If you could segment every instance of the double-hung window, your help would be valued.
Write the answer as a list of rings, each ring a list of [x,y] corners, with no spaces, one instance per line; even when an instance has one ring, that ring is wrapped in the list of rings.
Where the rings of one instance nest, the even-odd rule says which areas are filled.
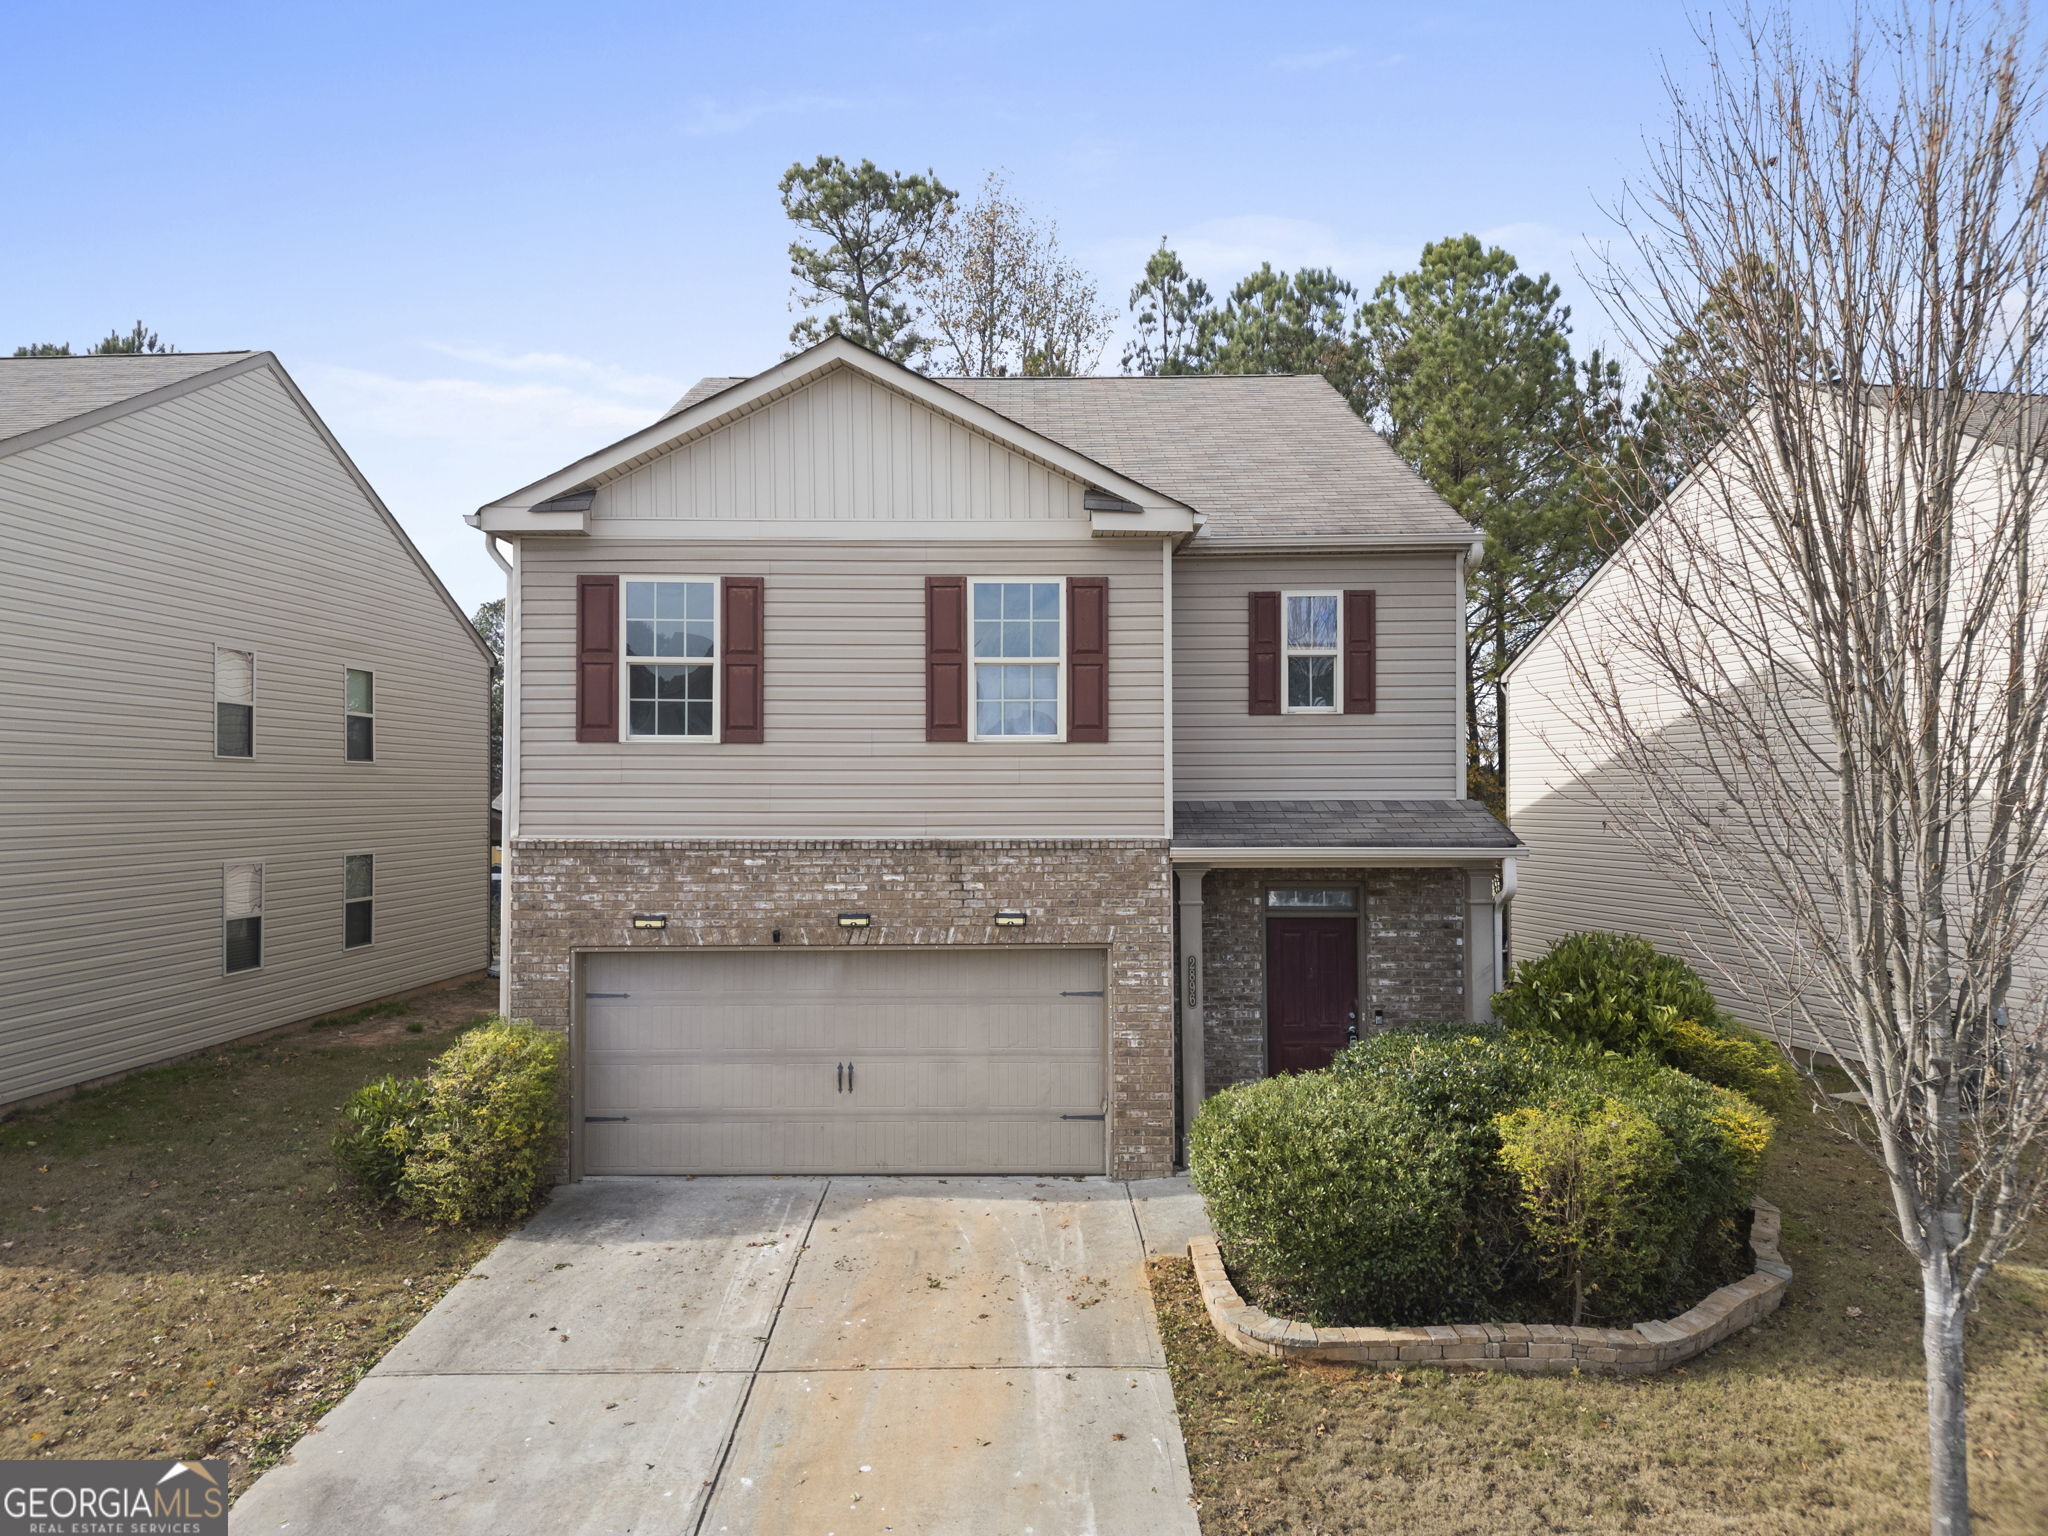
[[[625,733],[630,739],[716,739],[717,582],[709,580],[628,579],[623,582]]]
[[[374,675],[370,670],[346,669],[345,696],[345,758],[351,762],[372,762],[375,757],[375,700]]]
[[[971,583],[971,609],[974,727],[975,739],[1061,740],[1063,719],[1064,583],[1057,580],[976,580]]]
[[[253,712],[255,673],[253,653],[217,647],[215,651],[216,757],[248,758],[253,756]]]
[[[343,902],[343,944],[348,948],[368,946],[373,940],[374,857],[370,854],[349,854],[344,857]]]
[[[1340,594],[1333,592],[1289,592],[1282,594],[1284,634],[1284,708],[1286,712],[1336,712],[1341,697]]]
[[[263,867],[261,863],[230,863],[223,867],[223,971],[233,973],[261,968],[262,963],[262,923]]]

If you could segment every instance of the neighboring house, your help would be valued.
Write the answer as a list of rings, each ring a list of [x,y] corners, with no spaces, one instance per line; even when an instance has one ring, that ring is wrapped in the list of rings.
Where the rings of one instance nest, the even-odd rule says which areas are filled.
[[[1807,841],[1783,824],[1784,783],[1806,780],[1794,805],[1814,807],[1818,825],[1833,826],[1830,732],[1816,695],[1799,682],[1813,668],[1794,613],[1805,612],[1799,588],[1784,575],[1778,542],[1744,466],[1773,463],[1772,449],[1760,439],[1719,445],[1592,577],[1507,670],[1506,799],[1509,823],[1524,842],[1510,924],[1512,960],[1531,959],[1574,931],[1605,930],[1635,933],[1696,966],[1735,1016],[1798,1047],[1841,1049],[1854,1035],[1826,984],[1816,931],[1839,922],[1830,890],[1837,866],[1823,840],[1785,864],[1807,917],[1790,916],[1784,890],[1755,883],[1753,866],[1687,849],[1659,829],[1664,817],[1715,828],[1737,849],[1769,836],[1794,845]],[[2020,438],[2006,397],[1985,396],[1973,412],[1979,452],[1964,483],[1963,505],[1989,506]],[[1610,709],[1635,724],[1659,769],[1652,776],[1616,748]],[[1662,653],[1683,654],[1720,650],[1692,667],[1694,699],[1676,694]],[[1695,892],[1697,879],[1711,880],[1747,938]],[[1768,653],[1776,676],[1768,683],[1747,684]],[[1694,606],[1727,617],[1704,627],[1687,615]],[[1675,797],[1659,792],[1665,775],[1685,788]],[[2037,950],[2032,974],[2048,973],[2048,957]],[[1788,721],[1806,733],[1795,745]]]
[[[1475,537],[1317,377],[931,380],[835,338],[749,379],[706,379],[659,421],[472,516],[471,522],[516,549],[509,606],[505,1009],[571,1032],[576,1089],[574,1172],[1168,1172],[1182,1111],[1224,1084],[1324,1064],[1355,1029],[1482,1015],[1494,984],[1497,886],[1514,839],[1464,793],[1462,573]]]
[[[268,352],[0,360],[0,519],[11,553],[0,569],[0,987],[0,1107],[484,967],[487,961],[488,656],[458,608]]]

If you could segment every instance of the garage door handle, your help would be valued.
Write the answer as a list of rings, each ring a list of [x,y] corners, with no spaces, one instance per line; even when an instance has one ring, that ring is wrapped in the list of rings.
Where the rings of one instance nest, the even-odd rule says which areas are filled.
[[[621,1123],[626,1122],[631,1118],[627,1116],[595,1116],[587,1115],[583,1118],[585,1123],[609,1123],[614,1122]]]
[[[837,1063],[836,1070],[837,1092],[845,1092],[845,1063]]]
[[[1100,989],[1089,991],[1063,991],[1059,994],[1063,997],[1104,997],[1104,992]]]
[[[1063,1113],[1058,1117],[1064,1121],[1102,1121],[1106,1119],[1105,1113],[1082,1114],[1073,1114]]]
[[[606,993],[586,992],[585,999],[625,999],[631,996],[627,993]]]

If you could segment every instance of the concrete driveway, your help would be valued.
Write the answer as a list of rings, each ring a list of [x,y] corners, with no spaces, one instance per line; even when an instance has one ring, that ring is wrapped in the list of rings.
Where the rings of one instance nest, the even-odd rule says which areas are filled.
[[[1203,1218],[1183,1180],[1133,1184],[1062,1179],[701,1178],[592,1180],[567,1189],[480,1264],[232,1511],[235,1531],[347,1536],[386,1530],[429,1533],[617,1532],[971,1536],[1197,1536],[1185,1458],[1142,1266],[1145,1254],[1182,1252]]]

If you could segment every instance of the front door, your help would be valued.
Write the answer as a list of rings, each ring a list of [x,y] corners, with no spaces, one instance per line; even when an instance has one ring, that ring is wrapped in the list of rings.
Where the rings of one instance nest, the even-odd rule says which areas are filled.
[[[1268,1074],[1326,1068],[1352,1037],[1357,1021],[1358,977],[1356,918],[1348,916],[1273,916],[1268,919],[1267,962]]]

